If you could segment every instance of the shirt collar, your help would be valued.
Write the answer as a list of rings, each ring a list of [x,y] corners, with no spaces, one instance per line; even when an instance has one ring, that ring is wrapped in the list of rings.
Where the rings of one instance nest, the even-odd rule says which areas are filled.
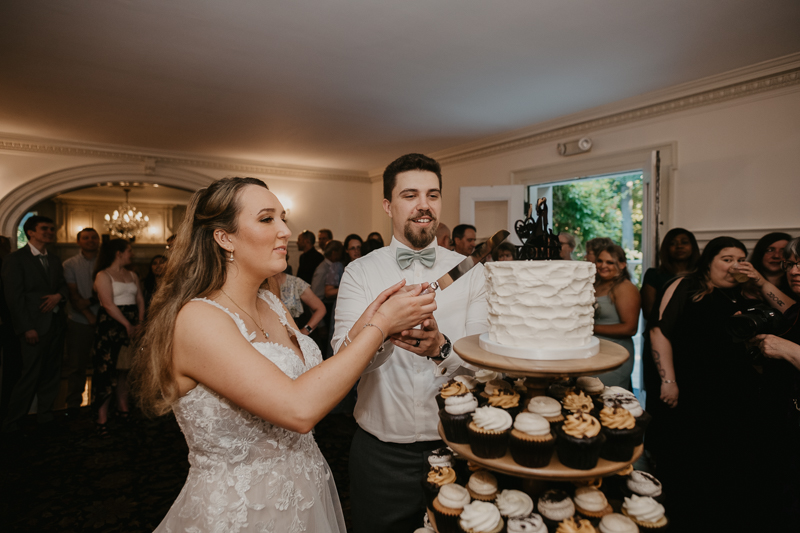
[[[44,251],[40,251],[29,242],[28,245],[30,249],[33,256],[36,257],[42,255],[46,256],[47,254],[46,247]]]

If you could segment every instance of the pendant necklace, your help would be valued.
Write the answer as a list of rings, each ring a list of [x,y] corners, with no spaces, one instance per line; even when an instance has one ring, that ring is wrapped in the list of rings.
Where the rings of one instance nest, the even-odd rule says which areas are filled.
[[[252,316],[234,301],[224,290],[225,289],[220,288],[221,292],[238,308],[250,318],[255,323],[266,339],[269,339],[269,335],[264,329],[260,322],[255,320]],[[257,310],[257,302],[256,304],[256,312]]]

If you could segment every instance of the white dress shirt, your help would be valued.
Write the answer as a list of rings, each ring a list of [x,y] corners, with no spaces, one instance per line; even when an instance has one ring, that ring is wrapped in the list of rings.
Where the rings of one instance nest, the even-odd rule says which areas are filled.
[[[441,384],[458,373],[468,373],[472,370],[454,351],[438,366],[432,361],[387,342],[362,375],[358,388],[358,398],[354,413],[357,422],[363,429],[385,442],[406,443],[440,439],[437,429],[439,419],[435,397]],[[384,290],[405,278],[408,285],[435,281],[461,262],[465,256],[438,246],[435,240],[428,247],[436,247],[437,256],[433,268],[426,268],[418,261],[414,261],[405,270],[401,270],[396,260],[397,249],[406,246],[393,238],[389,246],[375,250],[348,265],[341,280],[335,316],[335,330],[332,344],[336,353],[342,345],[346,334],[371,302]],[[482,333],[488,330],[484,267],[477,265],[444,291],[437,291],[436,299],[437,309],[434,314],[439,330],[454,343],[464,336]]]

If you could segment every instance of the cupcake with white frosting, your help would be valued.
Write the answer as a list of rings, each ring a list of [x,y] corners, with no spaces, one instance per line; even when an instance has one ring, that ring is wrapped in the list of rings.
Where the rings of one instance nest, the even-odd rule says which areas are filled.
[[[445,406],[445,401],[448,397],[463,395],[471,391],[464,383],[454,379],[443,384],[440,388],[435,398],[439,409],[443,409]]]
[[[517,490],[511,490],[507,489],[502,491],[497,495],[495,503],[499,510],[502,517],[507,520],[511,518],[520,518],[528,516],[533,512],[534,506],[533,500],[524,492]]]
[[[433,501],[432,509],[436,530],[440,533],[459,533],[458,525],[459,517],[464,508],[470,503],[471,499],[469,493],[465,487],[452,483],[442,486],[437,496]]]
[[[527,411],[542,416],[552,425],[554,425],[564,420],[564,416],[562,413],[562,406],[559,401],[547,396],[535,396],[530,399],[527,404]]]
[[[567,493],[562,490],[556,489],[551,489],[542,494],[537,503],[537,508],[539,513],[543,518],[548,528],[555,529],[559,523],[575,515],[575,508],[572,500]]]
[[[547,527],[544,522],[542,516],[537,513],[531,513],[525,517],[509,518],[506,523],[507,533],[548,533]]]
[[[639,527],[649,531],[656,531],[663,530],[667,527],[668,521],[665,515],[665,511],[663,506],[650,497],[633,495],[625,498],[622,507],[622,513],[632,519]]]
[[[600,395],[606,387],[599,378],[587,376],[583,376],[576,379],[576,385],[577,389],[594,398]]]
[[[479,470],[471,475],[467,485],[467,490],[473,499],[484,501],[494,501],[497,495],[498,487],[497,479],[493,474],[486,470]]]
[[[509,413],[501,409],[493,407],[478,407],[472,415],[473,419],[467,426],[470,447],[473,453],[477,456],[483,458],[499,458],[505,456],[508,445],[508,440],[513,421]]]
[[[625,408],[636,418],[636,423],[646,429],[652,417],[645,412],[636,396],[630,391],[621,387],[615,386],[610,387],[606,387],[597,399],[596,406],[599,412],[604,406],[619,407]]]
[[[647,496],[651,497],[660,503],[663,503],[664,497],[662,484],[657,478],[648,472],[640,471],[634,471],[630,473],[625,482],[626,495],[635,494],[639,496]]]
[[[588,519],[597,519],[613,512],[613,510],[606,497],[599,489],[589,486],[584,486],[576,489],[573,499],[577,512]]]
[[[517,415],[509,439],[509,449],[515,462],[529,468],[541,468],[547,466],[551,460],[556,440],[549,423],[544,417],[531,413],[524,412]]]
[[[497,507],[490,503],[482,501],[474,501],[465,507],[460,516],[459,524],[462,530],[466,533],[499,533],[503,530],[504,522]]]
[[[446,398],[445,403],[445,407],[439,411],[439,415],[445,435],[448,441],[460,444],[465,444],[469,442],[469,438],[467,428],[471,421],[478,404],[472,393],[468,392],[463,394]]]
[[[599,533],[639,533],[639,528],[631,519],[621,514],[613,513],[605,516],[600,520],[598,528]]]
[[[438,494],[442,486],[456,482],[456,474],[454,469],[448,466],[436,466],[431,468],[422,482],[423,492],[425,499],[426,507],[431,508],[433,501]]]

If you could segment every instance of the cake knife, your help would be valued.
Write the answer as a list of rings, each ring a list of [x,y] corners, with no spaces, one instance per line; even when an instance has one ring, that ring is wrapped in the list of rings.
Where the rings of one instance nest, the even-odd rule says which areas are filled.
[[[440,278],[431,284],[424,292],[439,290],[444,290],[465,274],[488,255],[501,243],[509,236],[509,232],[505,230],[499,230],[491,238],[476,248],[472,254],[461,262]]]

